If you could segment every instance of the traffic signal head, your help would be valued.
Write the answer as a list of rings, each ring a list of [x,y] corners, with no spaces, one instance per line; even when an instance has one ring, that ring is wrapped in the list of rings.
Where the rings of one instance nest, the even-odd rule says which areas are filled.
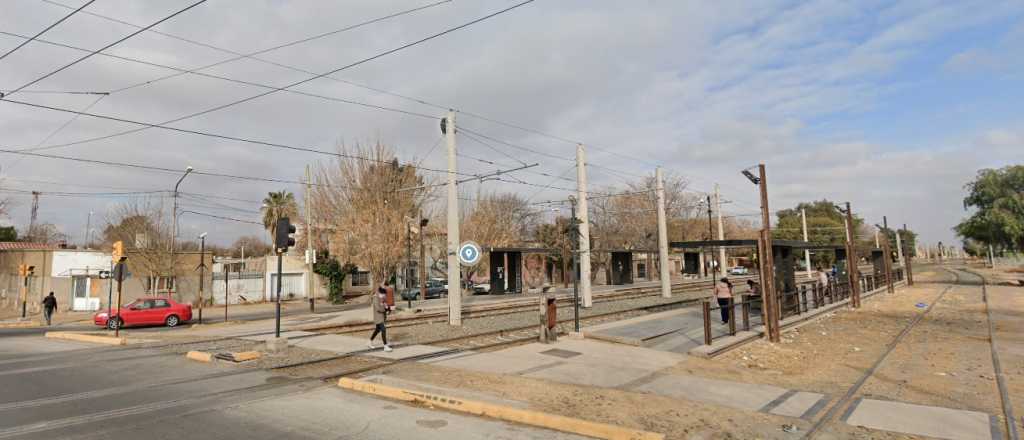
[[[275,248],[277,252],[284,252],[289,248],[295,245],[295,240],[290,235],[296,232],[296,227],[290,223],[290,219],[287,217],[283,217],[278,219],[276,227]]]

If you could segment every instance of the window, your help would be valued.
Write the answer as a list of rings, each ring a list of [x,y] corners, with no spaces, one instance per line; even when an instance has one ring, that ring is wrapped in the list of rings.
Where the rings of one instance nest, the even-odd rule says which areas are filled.
[[[164,299],[156,299],[154,300],[153,301],[153,308],[163,308],[170,307],[170,304]]]
[[[358,271],[352,274],[352,286],[369,286],[369,271]]]
[[[158,276],[153,277],[148,277],[146,280],[146,290],[152,292],[169,292],[174,290],[174,277]]]
[[[153,300],[146,300],[144,301],[139,301],[136,303],[134,308],[137,310],[145,310],[149,309],[153,307]]]
[[[637,277],[640,278],[647,278],[647,273],[646,264],[644,263],[638,263],[637,266]]]

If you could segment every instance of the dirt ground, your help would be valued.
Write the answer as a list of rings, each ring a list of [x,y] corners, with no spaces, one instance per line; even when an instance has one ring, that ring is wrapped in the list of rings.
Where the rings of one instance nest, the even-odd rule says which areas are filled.
[[[794,423],[792,419],[767,414],[747,412],[713,405],[613,389],[579,386],[513,376],[473,372],[426,364],[403,364],[384,370],[384,374],[424,383],[488,393],[507,399],[528,402],[533,410],[662,433],[669,439],[798,439],[801,433],[787,433],[782,430],[782,425]]]
[[[865,301],[862,310],[840,310],[784,334],[782,344],[757,341],[711,360],[691,357],[659,374],[693,375],[738,382],[766,384],[827,394],[833,406],[878,360],[901,331],[939,297],[954,277],[944,270],[925,268],[917,275],[918,285],[899,290],[897,295],[880,294]],[[593,388],[504,375],[479,373],[421,364],[405,364],[389,368],[385,373],[411,380],[496,394],[507,399],[525,401],[537,410],[659,432],[673,439],[790,439],[802,437],[812,426],[812,422],[671,398],[612,389]],[[1002,411],[992,363],[988,334],[988,321],[979,285],[951,287],[870,377],[856,396],[976,411],[1002,416]],[[1024,318],[1024,289],[1019,295],[1007,296],[1001,320],[997,318],[997,337],[1009,341],[1000,351],[1017,409],[1024,403]],[[901,439],[918,437],[854,427],[835,420],[823,429],[819,438]],[[798,432],[783,432],[782,425],[795,424]]]

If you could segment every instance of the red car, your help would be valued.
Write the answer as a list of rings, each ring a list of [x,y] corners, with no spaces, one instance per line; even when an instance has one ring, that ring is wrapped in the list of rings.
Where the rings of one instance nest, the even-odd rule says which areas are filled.
[[[123,306],[121,310],[112,312],[112,316],[108,316],[106,310],[95,315],[94,324],[112,329],[120,326],[163,325],[170,327],[192,320],[192,311],[190,305],[178,303],[168,298],[140,298],[130,304]]]

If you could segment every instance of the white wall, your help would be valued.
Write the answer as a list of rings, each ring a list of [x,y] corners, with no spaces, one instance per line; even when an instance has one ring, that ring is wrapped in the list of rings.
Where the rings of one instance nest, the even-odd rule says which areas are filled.
[[[99,270],[109,270],[111,261],[110,254],[100,251],[67,250],[69,251],[54,251],[53,255],[51,276],[58,278],[68,278],[74,275],[86,275],[86,269],[88,269],[88,274],[92,276],[97,276]]]

